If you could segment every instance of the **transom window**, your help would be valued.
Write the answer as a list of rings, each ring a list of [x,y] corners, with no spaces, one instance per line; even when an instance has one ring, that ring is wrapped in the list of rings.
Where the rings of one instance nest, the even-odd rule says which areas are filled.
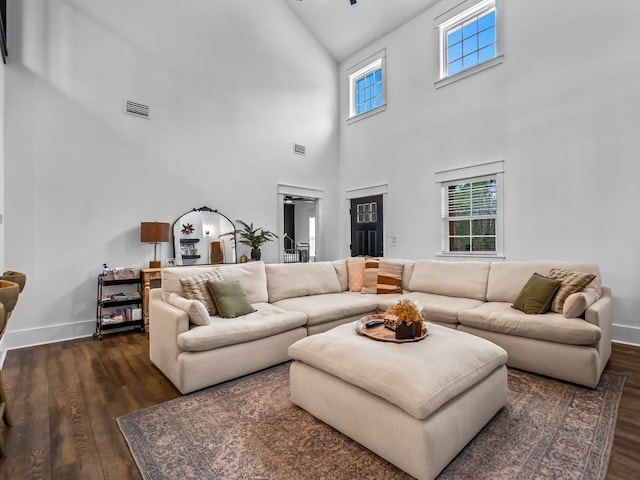
[[[443,184],[443,232],[447,240],[447,245],[443,245],[445,252],[488,253],[496,253],[497,249],[496,240],[497,229],[498,197],[497,181],[495,176],[451,182]]]
[[[356,99],[355,104],[355,114],[358,115],[381,105],[382,105],[382,68],[378,66],[375,70],[368,73],[355,80],[355,95]]]
[[[441,50],[440,55],[440,78],[450,77],[495,58],[498,54],[497,44],[498,30],[496,6],[496,0],[484,0],[458,14],[439,25]]]
[[[349,119],[366,116],[364,114],[377,112],[384,109],[385,103],[385,63],[384,50],[354,67],[348,76],[349,80]]]

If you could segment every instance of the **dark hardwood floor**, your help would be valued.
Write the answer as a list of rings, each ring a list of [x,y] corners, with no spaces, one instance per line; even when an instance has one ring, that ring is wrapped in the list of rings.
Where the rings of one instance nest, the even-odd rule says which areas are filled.
[[[107,334],[102,342],[88,338],[9,351],[2,372],[14,426],[0,431],[5,437],[7,457],[0,460],[0,479],[141,479],[140,475],[115,421],[121,415],[175,398],[181,395],[148,359],[148,335],[139,333]],[[608,479],[625,480],[640,478],[640,348],[616,344],[607,371],[626,375],[625,387],[619,410],[614,446],[611,458]]]

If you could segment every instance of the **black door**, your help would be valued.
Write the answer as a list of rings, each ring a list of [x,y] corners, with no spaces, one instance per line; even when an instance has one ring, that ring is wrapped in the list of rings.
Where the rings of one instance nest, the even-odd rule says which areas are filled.
[[[383,199],[382,195],[373,195],[375,196],[364,197],[351,200],[350,217],[351,215],[351,256],[374,256],[379,257],[383,256]]]

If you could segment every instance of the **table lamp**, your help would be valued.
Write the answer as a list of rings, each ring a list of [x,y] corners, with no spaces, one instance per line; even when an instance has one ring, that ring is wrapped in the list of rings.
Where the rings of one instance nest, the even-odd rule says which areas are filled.
[[[149,268],[161,268],[161,262],[157,260],[157,247],[160,242],[169,242],[170,238],[170,223],[152,222],[141,222],[140,237],[140,241],[144,243],[154,243],[154,260],[149,262]]]

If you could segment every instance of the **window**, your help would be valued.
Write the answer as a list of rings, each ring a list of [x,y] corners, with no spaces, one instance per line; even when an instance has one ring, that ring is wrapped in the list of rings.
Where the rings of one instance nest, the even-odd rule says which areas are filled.
[[[365,223],[377,223],[377,202],[368,202],[366,203],[361,203],[357,204],[356,209],[356,223],[360,224]]]
[[[463,23],[459,23],[446,30],[444,34],[446,39],[444,51],[446,59],[446,76],[454,75],[462,70],[475,66],[480,63],[496,56],[495,7],[490,10],[466,19]]]
[[[450,252],[487,253],[496,253],[496,247],[497,184],[495,176],[485,178],[462,181],[450,182],[443,185],[443,228],[448,239],[445,251]]]
[[[455,10],[451,17],[443,21],[442,17],[435,19],[439,22],[437,29],[439,37],[440,53],[439,80],[448,79],[452,77],[462,78],[495,65],[502,62],[502,56],[500,50],[501,24],[499,17],[499,0],[484,0],[468,8],[468,1],[461,4],[462,11]],[[437,87],[441,86],[436,82]]]
[[[351,73],[348,74],[349,84],[349,119],[353,119],[357,117],[363,117],[384,110],[385,104],[385,57],[384,50],[370,58],[350,69]]]
[[[382,67],[375,64],[374,69],[355,79],[354,78],[355,90],[355,101],[354,108],[356,116],[360,114],[382,105]]]
[[[502,197],[504,170],[504,161],[498,161],[469,167],[437,172],[436,177],[441,186],[442,202],[441,228],[442,232],[442,254],[461,256],[502,256],[503,244]]]

